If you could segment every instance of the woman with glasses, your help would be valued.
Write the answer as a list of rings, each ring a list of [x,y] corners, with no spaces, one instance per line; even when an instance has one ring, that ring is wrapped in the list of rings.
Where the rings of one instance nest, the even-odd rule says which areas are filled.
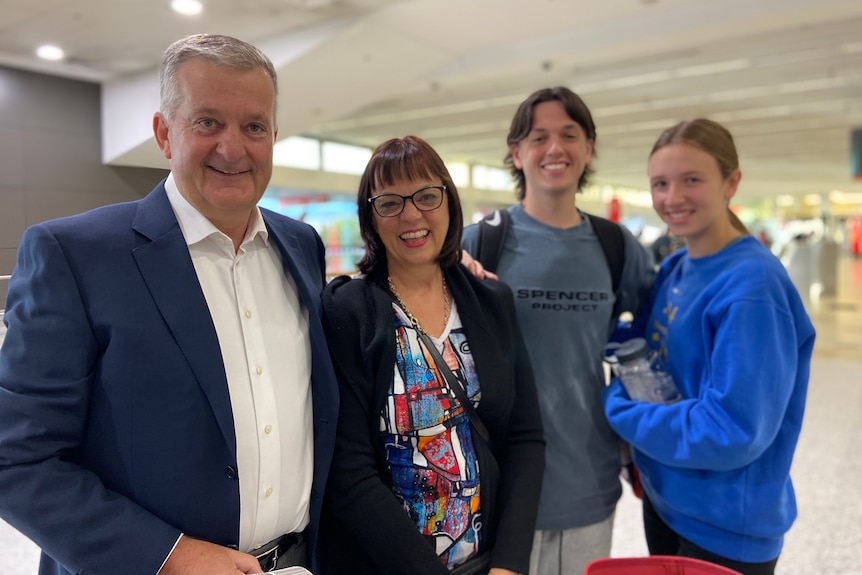
[[[531,367],[516,320],[511,290],[495,281],[478,281],[459,263],[463,220],[457,191],[439,155],[423,140],[410,136],[385,142],[373,154],[361,180],[358,196],[359,224],[367,253],[359,263],[359,278],[337,277],[326,287],[323,300],[329,340],[340,386],[340,409],[335,453],[326,500],[327,516],[322,535],[325,572],[421,575],[457,573],[508,575],[527,572],[544,462],[544,443]]]

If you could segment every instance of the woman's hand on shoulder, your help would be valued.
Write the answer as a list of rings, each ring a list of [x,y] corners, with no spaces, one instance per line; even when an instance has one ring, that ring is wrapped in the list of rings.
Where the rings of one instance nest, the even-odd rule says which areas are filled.
[[[501,568],[491,568],[488,573],[488,575],[520,575],[519,573],[505,569]]]
[[[487,270],[485,270],[483,266],[479,261],[474,259],[466,250],[462,250],[461,264],[465,266],[471,274],[473,274],[477,279],[481,280],[488,279],[499,280],[497,275]]]

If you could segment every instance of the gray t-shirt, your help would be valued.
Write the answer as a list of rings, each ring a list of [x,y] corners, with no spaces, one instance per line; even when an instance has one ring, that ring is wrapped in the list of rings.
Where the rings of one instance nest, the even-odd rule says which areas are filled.
[[[620,442],[605,420],[600,394],[605,384],[602,357],[614,323],[611,316],[615,301],[609,269],[598,239],[588,218],[577,226],[566,229],[550,227],[529,216],[519,204],[509,209],[511,219],[497,273],[513,290],[518,318],[532,362],[546,437],[546,464],[537,525],[537,529],[560,530],[595,524],[610,516],[620,495]],[[623,228],[626,254],[621,283],[624,310],[637,311],[648,295],[654,275],[650,256],[629,231]],[[464,229],[463,246],[471,255],[477,254],[478,224]]]

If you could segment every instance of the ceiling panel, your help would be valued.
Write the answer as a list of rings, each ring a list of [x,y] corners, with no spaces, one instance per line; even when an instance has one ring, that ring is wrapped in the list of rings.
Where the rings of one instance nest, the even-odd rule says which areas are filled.
[[[726,123],[737,138],[744,170],[743,191],[748,197],[840,189],[862,191],[848,175],[849,130],[862,122],[862,1],[846,0],[504,0],[204,0],[205,12],[192,20],[170,12],[167,0],[49,0],[39,3],[22,0],[3,0],[0,27],[0,64],[104,82],[155,69],[167,44],[183,35],[204,31],[230,34],[260,44],[304,33],[323,23],[353,17],[344,30],[281,68],[284,119],[280,117],[280,135],[306,134],[371,147],[391,137],[415,134],[427,138],[448,159],[501,166],[509,122],[519,102],[537,88],[562,84],[580,93],[592,108],[598,128],[597,181],[644,187],[647,154],[659,132],[677,121],[704,115]],[[70,60],[55,65],[37,61],[31,54],[37,45],[50,40],[65,47]]]

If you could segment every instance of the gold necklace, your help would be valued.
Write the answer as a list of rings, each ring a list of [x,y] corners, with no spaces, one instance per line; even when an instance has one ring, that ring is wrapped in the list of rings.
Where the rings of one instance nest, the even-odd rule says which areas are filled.
[[[405,304],[399,293],[396,289],[392,281],[391,277],[388,277],[388,285],[390,290],[395,297],[398,303],[408,317],[415,329],[427,335],[427,331],[423,329],[416,318]],[[451,302],[448,293],[448,287],[444,276],[443,275],[442,282],[444,305],[444,328],[448,323],[451,311]]]

